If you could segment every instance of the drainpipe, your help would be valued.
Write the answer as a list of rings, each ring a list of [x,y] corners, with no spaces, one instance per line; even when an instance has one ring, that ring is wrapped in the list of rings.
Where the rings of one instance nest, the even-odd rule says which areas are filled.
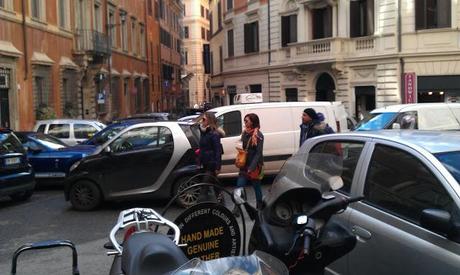
[[[404,70],[405,72],[404,64],[405,66],[403,57],[401,57],[402,43],[402,24],[401,20],[402,16],[401,15],[402,9],[401,4],[401,0],[398,0],[398,15],[397,20],[398,20],[397,24],[397,28],[398,42],[397,49],[399,57],[399,61],[401,70],[400,79],[400,91],[402,100],[404,103],[406,99],[403,97],[405,96],[404,91],[405,86],[404,79]]]
[[[270,18],[270,0],[268,0],[267,3],[268,17],[267,15],[268,35],[268,67],[267,71],[268,77],[268,100],[270,103],[271,85],[270,80],[271,82],[270,74],[271,56],[271,36],[270,29],[271,31]]]
[[[26,18],[25,10],[26,0],[22,0],[22,5],[21,9],[22,13],[22,24],[23,34],[24,54],[24,67],[25,71],[24,80],[27,80],[28,76],[28,52],[27,47],[28,49],[27,38]]]

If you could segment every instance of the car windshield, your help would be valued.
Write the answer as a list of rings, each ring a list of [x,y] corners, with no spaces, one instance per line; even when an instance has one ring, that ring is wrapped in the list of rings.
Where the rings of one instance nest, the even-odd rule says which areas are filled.
[[[58,149],[67,147],[69,146],[60,140],[52,136],[41,134],[36,134],[38,135],[34,135],[33,138],[46,147],[53,149]]]
[[[385,128],[386,124],[387,125],[393,120],[397,113],[393,112],[388,112],[384,113],[373,113],[371,114],[362,121],[361,121],[356,129],[358,131],[380,130]]]
[[[447,152],[434,154],[437,158],[446,168],[449,171],[459,184],[460,184],[460,151],[456,151],[454,152]]]
[[[24,153],[24,150],[21,143],[20,142],[12,133],[0,133],[0,155],[11,153]]]
[[[111,139],[122,130],[127,127],[129,126],[127,125],[120,125],[116,126],[110,126],[105,128],[99,132],[90,139],[85,142],[84,143],[84,144],[91,145],[101,145],[110,140]]]

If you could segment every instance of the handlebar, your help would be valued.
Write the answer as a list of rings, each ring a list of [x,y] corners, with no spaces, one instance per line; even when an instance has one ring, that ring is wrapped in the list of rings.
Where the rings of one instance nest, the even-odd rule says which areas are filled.
[[[349,204],[362,200],[365,197],[361,196],[351,198],[347,198],[340,196],[333,198],[333,199],[321,202],[310,210],[308,214],[309,218],[318,219],[322,219],[328,221],[331,216],[342,210],[345,210]]]

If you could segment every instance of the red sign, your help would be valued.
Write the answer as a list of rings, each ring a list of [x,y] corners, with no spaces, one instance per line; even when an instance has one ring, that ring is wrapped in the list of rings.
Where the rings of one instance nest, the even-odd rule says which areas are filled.
[[[404,73],[405,93],[405,103],[416,103],[417,99],[416,98],[417,94],[416,85],[416,74],[412,72],[413,73]]]

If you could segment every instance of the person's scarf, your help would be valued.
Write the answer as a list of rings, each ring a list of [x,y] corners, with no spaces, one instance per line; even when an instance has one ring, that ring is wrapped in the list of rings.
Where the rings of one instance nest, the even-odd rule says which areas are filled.
[[[248,142],[253,145],[256,146],[257,146],[258,140],[258,136],[259,128],[245,128],[246,135],[247,134],[251,135],[251,136]]]

